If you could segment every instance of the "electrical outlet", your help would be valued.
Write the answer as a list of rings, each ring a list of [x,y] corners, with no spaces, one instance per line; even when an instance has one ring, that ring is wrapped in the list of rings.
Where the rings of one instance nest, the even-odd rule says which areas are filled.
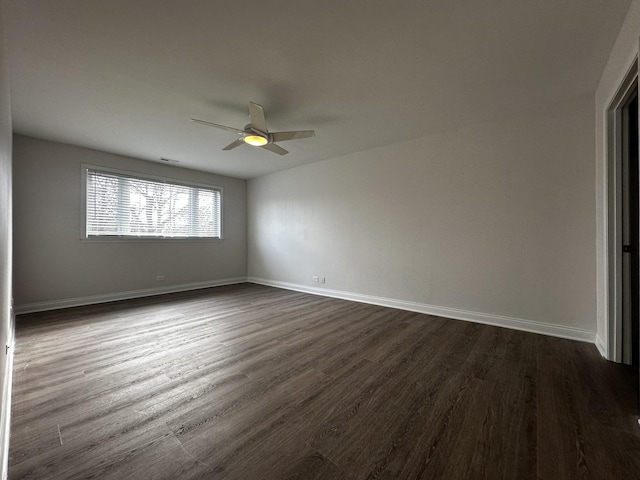
[[[321,276],[320,279],[320,283],[324,284],[326,280],[325,276]]]
[[[314,275],[313,277],[312,275],[312,280],[315,282],[319,282],[319,277]]]
[[[156,281],[159,282],[163,282],[165,280],[165,276],[163,275],[160,275],[156,276]]]

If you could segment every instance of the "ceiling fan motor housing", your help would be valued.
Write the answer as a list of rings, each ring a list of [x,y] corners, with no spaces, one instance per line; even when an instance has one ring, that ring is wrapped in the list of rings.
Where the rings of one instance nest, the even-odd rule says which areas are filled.
[[[261,146],[272,142],[272,136],[267,133],[254,128],[251,124],[247,124],[242,135],[242,140],[246,143],[250,145],[257,146]]]

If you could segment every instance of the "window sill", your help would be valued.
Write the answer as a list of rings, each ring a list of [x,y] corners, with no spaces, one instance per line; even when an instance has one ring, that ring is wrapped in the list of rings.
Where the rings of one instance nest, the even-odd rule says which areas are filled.
[[[224,241],[224,238],[210,237],[144,237],[122,236],[105,236],[103,237],[84,237],[80,238],[80,242],[93,243],[219,243]]]

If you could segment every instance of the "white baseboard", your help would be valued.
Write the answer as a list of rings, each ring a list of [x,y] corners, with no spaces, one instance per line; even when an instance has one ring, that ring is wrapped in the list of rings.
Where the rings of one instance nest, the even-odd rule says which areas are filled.
[[[604,340],[598,332],[595,339],[595,344],[598,350],[602,356],[606,359],[608,359],[608,350],[606,342]]]
[[[245,277],[232,278],[201,282],[129,291],[58,300],[39,302],[14,306],[16,315],[28,313],[74,307],[137,298],[167,294],[200,289],[235,284],[244,283],[248,280]]]
[[[371,304],[460,320],[468,321],[580,341],[595,343],[599,351],[606,359],[603,339],[592,331],[572,327],[568,327],[531,320],[489,314],[388,298],[308,286],[253,277],[238,277],[232,278],[116,293],[34,303],[14,306],[16,315],[27,313],[65,308],[172,293],[248,282],[319,295]]]
[[[508,328],[534,333],[592,343],[595,343],[595,332],[572,327],[568,327],[536,321],[483,313],[406,301],[355,293],[308,286],[253,277],[248,277],[247,282],[324,296],[394,308],[443,317]]]

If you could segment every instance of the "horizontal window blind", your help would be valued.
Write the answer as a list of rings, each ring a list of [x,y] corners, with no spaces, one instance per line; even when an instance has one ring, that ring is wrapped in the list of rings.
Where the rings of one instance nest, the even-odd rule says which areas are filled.
[[[137,237],[162,237],[183,238],[187,237],[208,238],[221,238],[221,193],[219,189],[154,180],[88,168],[86,172],[86,237],[132,236]]]

